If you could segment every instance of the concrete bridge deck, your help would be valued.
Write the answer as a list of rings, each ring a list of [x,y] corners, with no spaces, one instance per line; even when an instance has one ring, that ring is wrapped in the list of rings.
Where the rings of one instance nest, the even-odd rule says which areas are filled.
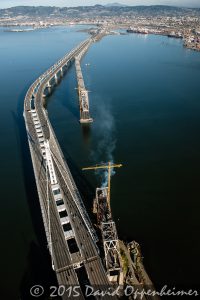
[[[81,68],[81,64],[80,63],[81,59],[87,50],[90,45],[91,44],[87,44],[83,49],[75,58],[75,65],[77,78],[78,86],[79,103],[80,111],[80,123],[89,123],[93,122],[93,120],[90,116],[89,107],[89,98],[87,89],[85,87],[84,81]]]
[[[85,274],[84,283],[89,285],[106,289],[110,286],[96,245],[97,237],[89,218],[78,190],[72,176],[48,118],[48,114],[44,107],[44,97],[45,89],[51,86],[53,78],[57,83],[57,79],[64,71],[75,59],[91,42],[91,37],[80,44],[51,67],[34,82],[29,89],[26,95],[24,105],[24,116],[30,150],[36,182],[44,225],[50,254],[52,259],[52,267],[56,273],[59,285],[79,285],[82,283],[80,277],[80,271]],[[84,293],[81,290],[79,299],[84,299]],[[64,295],[62,299],[69,299],[68,295]],[[105,299],[111,299],[110,295],[105,297]]]

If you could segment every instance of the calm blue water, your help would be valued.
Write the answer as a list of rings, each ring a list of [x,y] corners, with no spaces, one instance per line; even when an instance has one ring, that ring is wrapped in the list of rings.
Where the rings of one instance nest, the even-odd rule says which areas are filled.
[[[123,168],[116,170],[116,174],[112,177],[111,203],[118,230],[119,236],[128,240],[135,239],[141,244],[145,265],[155,284],[191,285],[200,283],[198,274],[200,243],[198,238],[200,229],[199,220],[199,203],[200,143],[199,139],[200,125],[199,81],[200,75],[200,54],[183,48],[181,41],[157,36],[130,35],[110,36],[93,45],[83,59],[83,71],[86,85],[89,90],[91,112],[94,122],[89,128],[81,127],[78,121],[79,117],[75,71],[73,66],[60,85],[48,100],[49,115],[65,155],[68,160],[87,205],[91,207],[95,187],[101,185],[104,175],[91,172],[82,174],[80,168],[112,159],[115,163],[123,163]],[[45,274],[49,274],[49,282],[54,282],[54,277],[50,273],[37,196],[27,144],[22,114],[24,96],[29,86],[35,78],[66,52],[86,37],[86,33],[78,32],[76,27],[65,28],[59,27],[38,31],[19,33],[11,33],[0,31],[0,76],[1,80],[0,103],[2,145],[0,149],[2,158],[0,174],[2,186],[1,217],[2,238],[1,249],[3,260],[2,270],[6,287],[13,283],[12,295],[13,299],[21,294],[31,284],[41,282]]]

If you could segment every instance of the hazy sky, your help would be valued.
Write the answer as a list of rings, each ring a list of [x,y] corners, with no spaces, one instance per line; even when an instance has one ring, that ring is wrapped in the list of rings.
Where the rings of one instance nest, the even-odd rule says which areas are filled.
[[[110,0],[0,0],[0,8],[2,8],[20,5],[33,5],[37,6],[39,5],[60,6],[70,6],[85,5],[104,4],[116,2],[122,3],[130,5],[144,5],[161,4],[172,5],[181,6],[196,7],[200,7],[200,0],[120,0],[122,1]]]

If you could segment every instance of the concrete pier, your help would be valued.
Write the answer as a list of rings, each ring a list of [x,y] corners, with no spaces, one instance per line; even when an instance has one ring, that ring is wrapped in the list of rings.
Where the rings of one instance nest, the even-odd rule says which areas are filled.
[[[78,87],[79,104],[80,112],[80,123],[89,123],[93,122],[93,120],[90,116],[89,107],[89,98],[87,89],[85,87],[84,81],[82,73],[81,66],[80,62],[82,57],[87,50],[89,46],[89,44],[85,46],[85,47],[78,56],[75,57],[75,63],[77,79]]]
[[[58,83],[58,79],[57,72],[54,77],[55,79],[55,83],[57,84]]]

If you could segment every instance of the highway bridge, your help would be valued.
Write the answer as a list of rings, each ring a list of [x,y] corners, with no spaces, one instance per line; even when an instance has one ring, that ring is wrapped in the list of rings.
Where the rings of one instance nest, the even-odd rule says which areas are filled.
[[[82,42],[74,49],[67,54],[52,66],[33,83],[26,94],[24,104],[24,116],[29,145],[42,214],[43,221],[52,262],[52,267],[56,274],[59,285],[70,286],[78,286],[89,285],[106,289],[111,288],[96,244],[97,240],[97,236],[86,211],[80,195],[58,142],[52,127],[48,118],[48,114],[44,106],[47,93],[62,77],[69,67],[74,61],[93,41],[98,40],[98,36],[91,37]],[[78,299],[84,299],[84,289],[82,286]],[[62,299],[69,299],[69,296],[64,294]],[[112,299],[116,297],[106,296],[105,299]]]

